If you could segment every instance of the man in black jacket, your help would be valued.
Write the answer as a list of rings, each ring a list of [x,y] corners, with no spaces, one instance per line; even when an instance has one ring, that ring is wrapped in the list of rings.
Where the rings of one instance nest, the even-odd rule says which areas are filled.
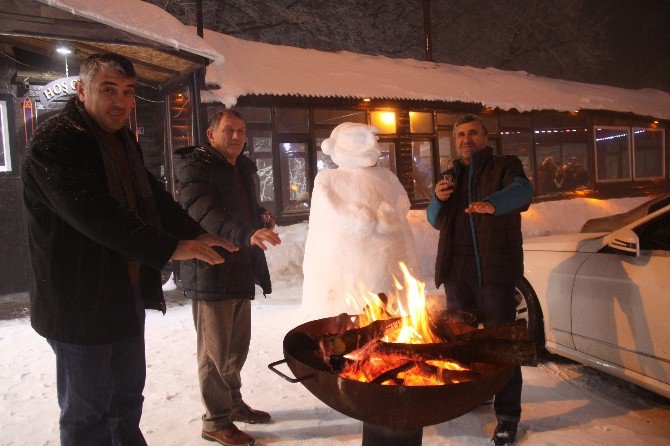
[[[434,196],[427,209],[428,220],[440,233],[435,271],[436,287],[445,284],[447,309],[472,309],[480,315],[480,320],[486,327],[515,320],[516,316],[516,304],[514,298],[515,280],[523,276],[523,257],[520,213],[527,209],[532,199],[533,189],[525,174],[520,159],[511,155],[494,156],[492,147],[487,146],[487,134],[485,125],[476,115],[465,115],[454,123],[454,136],[459,157],[445,173],[445,178],[436,184]],[[497,445],[514,443],[521,412],[521,396],[522,380],[520,367],[516,366],[512,380],[495,397],[494,408],[498,422],[492,440]]]
[[[166,310],[161,288],[160,271],[169,259],[180,260],[194,258],[215,265],[224,260],[211,246],[235,250],[234,246],[220,237],[207,233],[181,209],[163,187],[144,167],[139,146],[132,135],[124,126],[133,108],[136,76],[131,61],[114,54],[95,54],[84,61],[80,68],[80,78],[76,85],[77,97],[70,100],[61,113],[38,126],[22,168],[23,192],[27,218],[33,275],[31,287],[31,322],[34,329],[46,339],[56,354],[58,402],[61,408],[60,433],[62,445],[146,445],[139,427],[145,378],[144,323],[145,308]]]
[[[214,115],[210,120],[207,135],[210,145],[202,147],[189,147],[178,150],[177,177],[181,187],[179,201],[193,218],[207,230],[227,238],[241,248],[233,255],[225,255],[226,264],[210,267],[196,260],[180,263],[180,286],[192,301],[193,318],[197,334],[197,350],[201,396],[205,408],[202,433],[203,438],[226,445],[254,445],[254,439],[237,428],[232,422],[263,423],[271,419],[267,412],[252,409],[242,400],[240,372],[248,354],[250,338],[250,301],[255,296],[255,283],[259,284],[264,294],[271,293],[270,278],[264,253],[267,243],[274,245],[281,243],[277,233],[273,232],[274,221],[269,212],[259,206],[253,177],[257,171],[256,165],[243,154],[247,127],[242,116],[234,110],[225,110]]]

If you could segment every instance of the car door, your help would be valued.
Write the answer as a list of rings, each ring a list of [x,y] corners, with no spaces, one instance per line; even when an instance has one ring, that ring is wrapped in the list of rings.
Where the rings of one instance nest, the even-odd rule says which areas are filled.
[[[666,207],[644,223],[631,227],[640,238],[640,255],[635,257],[614,253],[605,248],[585,261],[577,273],[573,290],[572,303],[573,337],[577,350],[591,356],[667,383],[670,383],[670,337],[667,330],[668,319],[670,312],[670,207]]]

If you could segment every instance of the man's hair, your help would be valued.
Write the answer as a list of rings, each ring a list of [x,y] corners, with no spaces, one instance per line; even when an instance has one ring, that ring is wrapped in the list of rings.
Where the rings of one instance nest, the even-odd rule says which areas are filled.
[[[136,77],[136,73],[133,65],[131,61],[125,57],[114,53],[103,53],[101,54],[94,54],[85,59],[80,66],[79,77],[80,81],[85,85],[90,85],[91,80],[102,70],[110,68],[115,70],[125,77]]]
[[[216,113],[210,117],[208,125],[208,129],[210,129],[213,131],[217,129],[222,119],[225,117],[231,118],[232,117],[242,120],[246,123],[245,119],[239,111],[232,109],[225,109]]]
[[[459,126],[466,123],[475,122],[479,122],[483,132],[486,136],[488,133],[485,125],[481,118],[475,115],[471,114],[467,114],[458,118],[454,124],[454,130]]]

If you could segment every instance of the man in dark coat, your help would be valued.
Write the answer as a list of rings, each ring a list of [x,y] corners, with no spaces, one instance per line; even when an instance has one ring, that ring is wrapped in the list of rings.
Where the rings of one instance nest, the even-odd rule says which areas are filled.
[[[196,260],[180,263],[180,286],[188,298],[192,299],[193,318],[197,334],[197,351],[201,397],[205,410],[202,433],[204,438],[226,445],[254,445],[254,439],[237,428],[233,422],[264,423],[271,419],[267,412],[252,409],[242,400],[240,373],[248,353],[251,332],[250,303],[255,294],[255,283],[261,286],[264,295],[271,292],[270,278],[264,253],[267,243],[274,245],[281,243],[277,233],[273,232],[274,221],[269,212],[258,205],[254,177],[257,171],[256,165],[242,153],[245,145],[246,125],[242,116],[234,110],[225,110],[214,115],[210,120],[207,135],[210,144],[203,147],[188,147],[177,151],[181,158],[177,162],[177,178],[181,187],[179,201],[193,218],[207,230],[227,238],[241,248],[237,253],[225,256],[226,264],[210,267]]]
[[[445,173],[446,178],[436,183],[434,196],[427,209],[428,220],[440,233],[435,271],[435,286],[445,285],[447,309],[473,309],[479,315],[484,326],[491,326],[516,319],[515,280],[523,276],[523,257],[520,213],[527,209],[532,199],[533,190],[518,157],[510,155],[494,156],[492,147],[487,146],[487,133],[484,123],[475,115],[466,115],[457,120],[454,126],[454,136],[459,157]],[[510,382],[495,397],[494,408],[498,422],[492,441],[498,446],[514,442],[521,411],[520,403],[522,382],[521,371],[518,365]]]
[[[80,67],[80,78],[76,85],[77,97],[70,100],[61,112],[37,128],[22,168],[23,192],[27,218],[33,274],[31,288],[31,322],[34,329],[46,338],[56,355],[58,400],[61,408],[60,433],[62,445],[146,445],[139,427],[145,378],[144,308],[165,309],[161,286],[160,271],[168,261],[195,258],[211,264],[223,263],[223,259],[211,246],[235,250],[233,245],[217,236],[207,233],[181,209],[163,187],[144,167],[139,146],[125,126],[133,106],[136,76],[131,61],[114,53],[90,56]]]

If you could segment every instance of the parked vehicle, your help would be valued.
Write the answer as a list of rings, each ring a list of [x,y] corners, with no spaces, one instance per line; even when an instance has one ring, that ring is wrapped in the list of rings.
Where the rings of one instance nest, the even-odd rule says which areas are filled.
[[[670,197],[659,197],[627,213],[587,222],[582,229],[603,231],[530,238],[524,242],[525,278],[516,284],[519,315],[528,319],[531,336],[539,347],[629,381],[670,398],[670,310]]]

